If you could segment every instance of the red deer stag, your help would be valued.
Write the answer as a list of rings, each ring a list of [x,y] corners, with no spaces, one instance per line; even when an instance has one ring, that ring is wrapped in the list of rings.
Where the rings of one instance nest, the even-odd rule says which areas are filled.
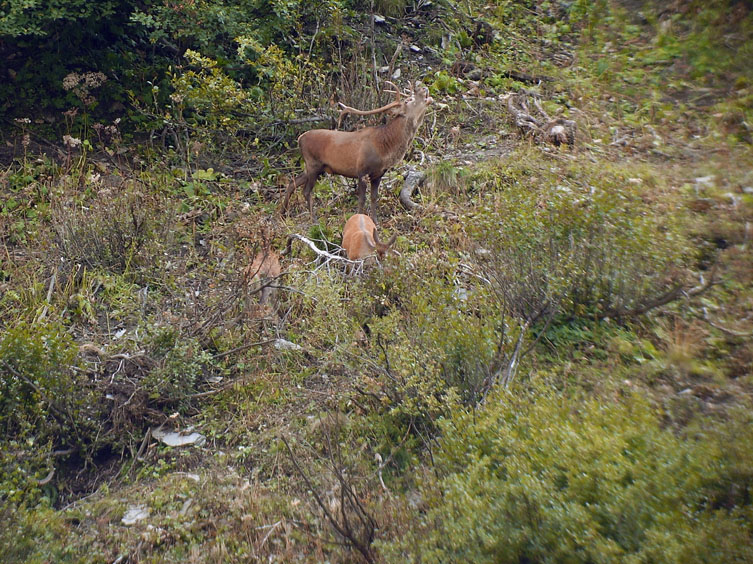
[[[283,212],[287,210],[290,197],[298,186],[304,185],[303,192],[308,205],[312,220],[316,221],[311,192],[318,178],[325,172],[357,179],[359,206],[359,214],[364,212],[367,176],[371,186],[371,199],[370,216],[378,222],[376,205],[379,182],[386,171],[403,159],[424,117],[427,106],[433,102],[427,87],[417,84],[410,97],[401,102],[399,89],[395,88],[396,100],[380,108],[369,111],[362,111],[341,104],[340,121],[345,114],[366,115],[390,111],[392,118],[385,124],[352,132],[317,129],[303,133],[298,139],[299,146],[305,165],[305,172],[288,184],[282,208]]]
[[[382,260],[385,254],[395,241],[397,234],[394,234],[386,243],[382,243],[378,237],[375,224],[369,216],[362,214],[356,214],[349,218],[344,227],[342,246],[346,251],[347,258],[350,260],[359,260],[364,259],[375,254],[379,260]]]

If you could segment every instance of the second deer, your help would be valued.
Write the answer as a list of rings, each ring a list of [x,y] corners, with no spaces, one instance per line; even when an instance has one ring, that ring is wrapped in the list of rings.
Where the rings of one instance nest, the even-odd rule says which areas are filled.
[[[345,250],[348,259],[353,261],[365,259],[368,257],[376,255],[379,260],[383,259],[386,253],[395,242],[397,234],[395,234],[385,243],[381,242],[378,237],[375,224],[369,216],[362,214],[354,214],[346,223],[343,232],[343,237],[342,246]]]

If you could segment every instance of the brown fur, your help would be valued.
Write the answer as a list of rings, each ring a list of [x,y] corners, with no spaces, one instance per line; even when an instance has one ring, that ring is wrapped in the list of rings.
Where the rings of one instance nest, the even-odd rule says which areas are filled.
[[[366,178],[370,180],[371,189],[370,216],[377,221],[376,204],[379,184],[386,171],[402,160],[423,120],[426,108],[432,101],[427,88],[421,85],[409,99],[399,104],[392,112],[394,116],[387,124],[351,132],[318,129],[309,131],[301,135],[298,141],[305,165],[305,171],[289,183],[281,210],[287,211],[290,197],[298,186],[304,185],[303,191],[311,216],[315,220],[311,193],[318,178],[324,173],[336,174],[357,179],[359,206],[359,213],[364,213],[366,188]]]
[[[280,276],[281,270],[279,259],[279,255],[271,249],[268,249],[257,253],[252,263],[246,270],[245,274],[251,290],[260,292],[259,303],[262,305],[275,298],[277,289],[270,286],[275,283],[275,279]]]
[[[360,260],[372,255],[376,255],[380,261],[389,249],[394,243],[396,238],[396,233],[385,243],[381,242],[378,237],[375,224],[369,216],[362,214],[354,214],[346,223],[343,232],[343,237],[342,246],[346,251],[347,258],[350,260]]]

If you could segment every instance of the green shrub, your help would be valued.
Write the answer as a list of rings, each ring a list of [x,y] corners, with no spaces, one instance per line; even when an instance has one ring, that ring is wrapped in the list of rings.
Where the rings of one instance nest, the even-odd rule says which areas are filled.
[[[491,374],[500,351],[500,314],[483,286],[470,282],[466,288],[454,282],[454,263],[438,263],[432,254],[417,254],[410,257],[395,258],[382,271],[377,270],[353,288],[354,317],[369,331],[369,344],[355,356],[349,351],[344,361],[357,373],[362,375],[363,386],[382,398],[380,408],[403,421],[431,429],[436,418],[449,412],[457,401],[470,406],[478,402],[488,387]]]
[[[426,182],[430,198],[435,199],[442,193],[449,193],[458,198],[463,193],[468,182],[467,173],[464,168],[455,166],[450,160],[444,160],[435,164],[428,169],[426,173]]]
[[[90,382],[74,371],[78,349],[69,334],[60,325],[39,323],[32,325],[24,322],[6,329],[0,340],[0,499],[16,503],[33,500],[43,493],[55,496],[54,490],[42,490],[36,483],[47,475],[52,466],[51,454],[53,450],[68,450],[85,454],[87,447],[97,442],[98,430],[98,404]]]
[[[30,325],[23,323],[7,329],[0,341],[0,428],[5,438],[22,438],[32,434],[40,433],[45,436],[50,436],[51,424],[59,430],[67,429],[69,423],[67,415],[69,406],[76,403],[76,386],[71,368],[78,352],[75,343],[62,327],[55,325]]]
[[[171,222],[166,220],[165,209],[157,198],[133,191],[125,191],[111,196],[103,195],[95,199],[86,207],[77,202],[69,202],[56,208],[53,212],[53,228],[57,236],[53,250],[58,253],[51,258],[57,262],[63,257],[68,265],[82,265],[92,269],[100,268],[121,274],[138,267],[154,267],[161,262],[155,258],[161,255],[162,245],[166,244],[171,236]]]
[[[461,90],[461,83],[455,78],[443,71],[436,71],[434,80],[429,86],[432,93],[433,94],[441,93],[454,94]]]
[[[727,454],[726,447],[714,433],[684,438],[665,430],[644,400],[629,397],[618,403],[558,398],[550,392],[536,389],[516,396],[502,392],[489,397],[483,409],[472,411],[458,410],[440,425],[444,436],[433,456],[436,477],[426,477],[421,491],[427,511],[416,517],[419,523],[411,534],[384,547],[388,561],[441,562],[655,562],[744,562],[753,558],[750,536],[753,531],[753,513],[750,494],[753,486],[753,433],[748,423],[736,427],[742,434],[734,437],[736,452]],[[721,496],[719,491],[734,492],[730,500]],[[743,471],[739,457],[749,465]]]
[[[101,561],[93,556],[92,552],[65,542],[70,526],[63,514],[41,503],[32,509],[21,508],[0,507],[0,545],[3,562],[8,564],[19,563],[66,562]]]
[[[143,387],[152,402],[160,405],[178,409],[184,411],[192,405],[191,396],[197,392],[199,384],[205,381],[208,372],[212,366],[212,357],[207,351],[202,349],[197,339],[193,338],[183,337],[176,331],[169,329],[159,332],[153,339],[153,355],[161,363],[147,374],[143,382]]]
[[[519,161],[494,172],[496,190],[487,194],[469,222],[483,271],[503,307],[517,318],[532,319],[543,311],[554,311],[570,317],[588,314],[616,315],[638,309],[663,295],[682,279],[692,259],[689,243],[682,233],[682,215],[675,210],[672,215],[659,213],[655,199],[626,181],[627,172],[616,170],[596,170],[586,165],[573,170],[564,178],[555,177],[540,164],[528,161],[523,154]],[[672,202],[662,202],[668,208]]]

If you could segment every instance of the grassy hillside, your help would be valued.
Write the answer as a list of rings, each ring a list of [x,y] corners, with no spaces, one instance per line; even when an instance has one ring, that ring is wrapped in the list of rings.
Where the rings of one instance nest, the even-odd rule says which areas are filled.
[[[151,30],[137,51],[105,68],[113,53],[95,52],[91,68],[58,68],[46,104],[23,97],[3,107],[0,189],[0,553],[2,562],[753,562],[753,149],[753,9],[748,2],[496,2],[378,2],[332,2],[315,9],[296,2],[219,2],[143,8],[117,18]],[[352,181],[323,176],[314,189],[317,224],[297,193],[288,216],[278,212],[286,184],[303,169],[295,139],[305,130],[335,124],[337,100],[366,110],[387,103],[385,79],[404,86],[421,79],[435,98],[405,160],[385,175],[380,188],[380,237],[397,233],[396,250],[379,265],[349,266],[315,252],[293,234],[337,254],[344,222],[358,208]],[[251,262],[267,248],[283,253],[274,299],[261,305]],[[0,46],[19,81],[28,79],[17,57],[35,44],[22,34]],[[408,169],[423,175],[409,211],[398,200]],[[230,31],[219,33],[191,22],[220,19]],[[559,123],[574,135],[561,144],[549,126]],[[381,122],[379,117],[347,119],[348,129]],[[166,432],[177,432],[186,444],[171,447]]]

